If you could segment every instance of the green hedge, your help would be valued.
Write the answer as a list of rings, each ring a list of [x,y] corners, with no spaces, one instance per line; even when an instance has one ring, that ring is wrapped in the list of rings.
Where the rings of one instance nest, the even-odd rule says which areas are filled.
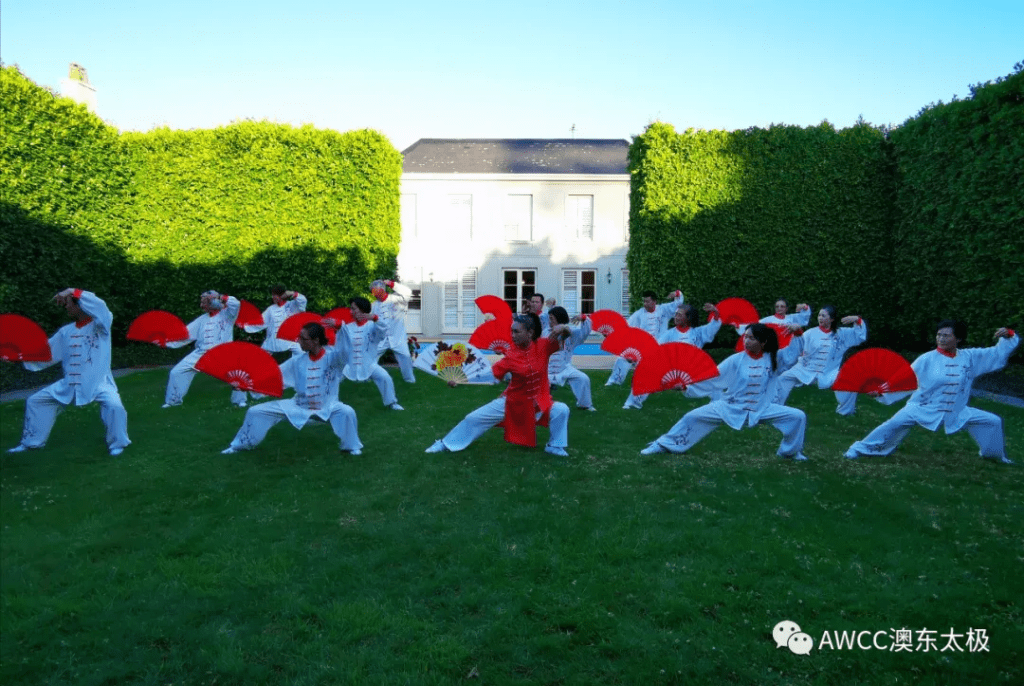
[[[930,106],[892,132],[891,138],[898,163],[894,252],[897,267],[892,289],[910,339],[931,340],[934,322],[942,318],[960,318],[969,323],[969,342],[973,345],[991,345],[991,333],[1007,323],[1024,329],[1024,63],[1017,65],[1014,73],[993,83],[972,87],[970,99]]]
[[[858,313],[868,319],[872,337],[889,332],[895,324],[881,306],[888,299],[891,256],[888,245],[892,207],[892,165],[882,131],[864,124],[838,132],[828,122],[816,127],[777,126],[733,132],[688,130],[679,135],[670,124],[652,123],[630,148],[631,195],[629,265],[634,300],[647,288],[660,293],[679,286],[691,302],[718,301],[726,297],[745,297],[766,315],[778,297],[813,305],[835,304],[843,314]]]
[[[120,134],[81,106],[37,86],[13,68],[1,68],[0,77],[0,311],[23,313],[51,331],[67,320],[61,309],[45,305],[56,291],[69,285],[93,290],[106,299],[115,315],[115,334],[121,337],[134,316],[153,307],[170,310],[187,321],[198,314],[198,295],[211,287],[266,306],[269,286],[280,281],[310,297],[310,309],[323,311],[367,290],[370,280],[394,273],[400,237],[399,206],[401,155],[383,135],[367,130],[344,133],[268,123],[242,122],[213,130],[171,131]]]

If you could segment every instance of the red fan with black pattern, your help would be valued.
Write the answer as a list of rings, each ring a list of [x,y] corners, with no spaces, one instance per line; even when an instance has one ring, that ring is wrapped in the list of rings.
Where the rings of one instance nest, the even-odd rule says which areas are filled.
[[[714,360],[704,351],[690,344],[678,342],[659,345],[655,354],[644,358],[637,367],[632,382],[632,391],[634,395],[640,395],[674,389],[684,390],[688,386],[718,376],[719,372]]]
[[[11,361],[32,362],[49,362],[52,358],[52,352],[49,346],[48,338],[42,328],[26,317],[15,314],[2,314],[0,318],[0,359]]]
[[[716,305],[718,309],[721,320],[724,325],[741,326],[758,322],[759,316],[754,306],[748,301],[742,298],[727,298]]]
[[[495,320],[506,322],[504,323],[510,328],[513,315],[512,310],[506,302],[497,296],[493,295],[484,295],[475,299],[476,306],[485,314],[492,314]]]
[[[918,386],[916,375],[907,360],[900,355],[890,350],[879,348],[868,348],[853,355],[843,364],[831,390],[864,393],[889,393],[915,390]]]
[[[511,334],[511,317],[507,322],[497,318],[482,323],[474,330],[469,340],[470,344],[481,350],[489,349],[500,354],[505,354],[513,345]]]
[[[278,329],[276,337],[291,342],[295,342],[298,338],[301,328],[308,323],[313,323],[322,324],[323,316],[310,312],[301,312],[292,315],[285,320]],[[328,340],[328,345],[334,345],[336,336],[336,330],[330,327],[324,327]]]
[[[189,340],[189,335],[187,327],[181,319],[170,312],[159,310],[152,310],[139,315],[131,324],[126,335],[126,339],[149,343],[165,348],[170,344],[183,342]]]
[[[629,328],[628,322],[619,312],[609,309],[597,310],[589,316],[591,324],[593,330],[605,336],[609,335],[615,331],[624,330]]]
[[[773,323],[768,323],[765,325],[775,330],[778,340],[780,350],[786,348],[791,343],[793,336],[793,332],[785,325]],[[740,336],[735,347],[736,352],[743,352],[745,348],[742,335]]]
[[[242,328],[246,326],[263,326],[263,318],[262,314],[258,308],[250,302],[245,300],[240,300],[240,308],[235,323],[237,327]]]
[[[228,383],[237,390],[254,392],[275,397],[281,397],[283,389],[283,379],[279,368],[270,353],[251,343],[239,341],[234,341],[220,344],[203,354],[194,366],[197,370]]]
[[[605,351],[621,357],[631,362],[640,363],[645,357],[657,355],[658,344],[655,338],[642,329],[628,327],[623,330],[617,330],[605,337],[601,344],[601,349]]]

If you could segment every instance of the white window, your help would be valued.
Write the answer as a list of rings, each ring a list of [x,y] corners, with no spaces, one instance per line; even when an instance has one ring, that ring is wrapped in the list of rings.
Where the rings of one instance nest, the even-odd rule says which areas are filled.
[[[504,220],[505,240],[511,242],[528,242],[532,240],[532,195],[516,194],[506,195],[504,210]]]
[[[502,296],[514,314],[523,311],[523,301],[528,300],[536,292],[537,274],[536,270],[530,269],[503,269],[503,292]]]
[[[593,195],[567,195],[565,207],[565,221],[568,234],[572,238],[584,240],[593,240]]]
[[[414,237],[418,237],[417,216],[417,196],[414,194],[402,194],[400,200],[400,214],[401,232],[403,236]]]
[[[471,333],[475,328],[477,324],[475,300],[477,296],[476,288],[477,268],[467,268],[457,271],[454,277],[444,282],[444,321],[443,332],[448,333]]]
[[[571,316],[584,313],[589,314],[594,312],[596,308],[596,281],[597,271],[593,269],[568,269],[563,271],[561,299],[560,303]]]
[[[472,239],[472,195],[468,194],[449,194],[447,237],[451,239]]]
[[[621,274],[621,289],[620,312],[623,316],[627,317],[631,314],[630,307],[630,297],[629,274],[629,269],[622,269]]]

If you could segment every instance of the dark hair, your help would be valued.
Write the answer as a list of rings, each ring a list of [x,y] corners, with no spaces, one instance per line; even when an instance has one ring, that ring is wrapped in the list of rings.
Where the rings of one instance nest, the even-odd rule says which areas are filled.
[[[555,317],[555,320],[560,324],[568,324],[569,320],[569,317],[564,307],[560,306],[555,306],[549,310],[548,314]]]
[[[542,303],[543,303],[545,299],[542,293],[536,292],[534,292],[530,297],[531,302],[533,298],[537,297],[541,299]]]
[[[699,323],[697,309],[693,306],[689,304],[681,304],[676,310],[683,310],[685,315],[688,327],[697,327]]]
[[[787,311],[790,306],[789,300],[783,297],[779,297],[774,300],[772,304],[774,310],[774,305],[781,301],[786,305]]]
[[[648,298],[648,297],[652,299],[657,300],[657,295],[654,291],[648,290],[647,290],[642,293],[642,298]]]
[[[271,287],[270,291],[272,295],[283,296],[287,289],[284,284],[278,283]]]
[[[364,297],[357,296],[350,299],[349,303],[350,305],[355,304],[362,313],[367,314],[371,313],[371,306],[369,300]]]
[[[957,320],[951,320],[947,319],[939,322],[936,326],[936,333],[943,328],[949,328],[953,329],[954,336],[958,342],[964,341],[967,336],[967,327],[964,322]]]
[[[321,324],[314,322],[309,322],[302,326],[302,330],[306,331],[313,339],[318,341],[321,346],[326,346],[329,341],[324,328]]]
[[[529,312],[531,313],[517,314],[513,316],[513,322],[519,323],[523,325],[529,330],[531,331],[531,338],[535,341],[539,338],[542,331],[540,319],[535,313]]]
[[[836,308],[832,305],[825,305],[820,309],[827,311],[831,318],[831,322],[829,331],[834,333],[839,322]]]
[[[761,343],[764,351],[770,353],[771,367],[773,374],[777,368],[777,353],[779,349],[779,345],[777,335],[774,329],[764,324],[759,323],[755,323],[748,328],[748,332],[757,340]]]

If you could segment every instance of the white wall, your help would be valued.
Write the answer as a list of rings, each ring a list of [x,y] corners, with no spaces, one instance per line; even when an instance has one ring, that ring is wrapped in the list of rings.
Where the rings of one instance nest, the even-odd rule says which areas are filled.
[[[597,308],[620,309],[623,272],[628,243],[629,175],[408,174],[402,176],[403,226],[398,265],[400,280],[409,284],[451,281],[469,268],[478,267],[475,295],[501,294],[503,269],[537,269],[537,290],[562,302],[562,268],[597,269]],[[566,204],[569,195],[593,196],[593,238],[578,238],[572,225],[567,225]],[[523,205],[522,199],[509,202],[507,195],[532,196],[532,224],[529,240],[506,241],[506,224],[514,215],[510,207]],[[457,225],[465,219],[466,205],[462,201],[452,205],[453,196],[471,196],[471,227]],[[450,325],[441,327],[447,332],[456,333]]]

